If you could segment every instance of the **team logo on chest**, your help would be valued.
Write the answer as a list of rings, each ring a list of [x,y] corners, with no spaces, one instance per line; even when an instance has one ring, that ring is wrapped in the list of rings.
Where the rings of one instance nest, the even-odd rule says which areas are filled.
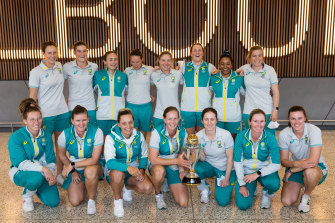
[[[87,146],[91,146],[92,145],[92,141],[89,137],[89,139],[87,139]]]
[[[42,145],[45,146],[46,145],[46,141],[45,138],[42,138]]]
[[[171,79],[172,83],[176,82],[175,81],[175,76],[172,76]]]
[[[222,148],[222,143],[220,139],[218,142],[217,140],[217,144],[218,148]]]
[[[305,140],[305,144],[308,144],[308,137],[306,135]]]
[[[26,145],[27,143],[27,141],[23,141],[25,142],[22,144]]]
[[[69,143],[72,145],[75,141],[76,140],[73,140]]]
[[[263,141],[261,144],[261,150],[265,150],[266,149],[265,144]]]
[[[88,69],[89,73],[89,75],[92,75],[92,69]]]
[[[264,78],[266,73],[265,71],[261,73],[261,77]]]
[[[145,76],[147,74],[147,70],[144,70],[143,73]]]
[[[231,85],[235,85],[235,79],[232,79],[231,83],[233,84]]]
[[[119,75],[117,78],[117,82],[120,83],[121,83],[121,77]]]
[[[75,75],[79,72],[78,71],[79,70],[74,71],[74,75]]]
[[[62,72],[61,68],[57,68],[58,71],[61,75],[62,73]]]
[[[103,82],[106,78],[106,76],[101,79]]]

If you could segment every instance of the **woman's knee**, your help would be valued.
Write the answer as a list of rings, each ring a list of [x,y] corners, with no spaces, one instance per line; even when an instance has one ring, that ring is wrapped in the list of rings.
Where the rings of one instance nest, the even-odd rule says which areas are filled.
[[[116,170],[112,170],[110,173],[110,177],[111,183],[114,183],[119,184],[123,182],[124,182],[125,174],[122,172]]]
[[[162,166],[153,166],[153,168],[151,170],[151,175],[154,180],[159,181],[163,179],[164,179],[164,178],[166,174],[165,168]]]
[[[241,210],[246,210],[253,204],[249,202],[244,202],[236,200],[236,206]]]
[[[319,167],[315,168],[309,168],[304,170],[303,173],[305,179],[307,179],[307,181],[313,181],[318,179],[321,178],[322,175],[321,170],[320,172],[317,168]]]
[[[80,194],[76,194],[78,195],[74,195],[70,196],[72,195],[69,196],[69,200],[72,206],[76,206],[80,205],[80,203],[84,200],[84,196]]]
[[[223,207],[229,204],[231,196],[225,196],[227,195],[222,196],[222,194],[220,195],[215,194],[215,199],[219,205]]]
[[[182,207],[187,207],[188,205],[188,196],[187,195],[185,196],[180,196],[176,202],[178,202],[176,203]]]
[[[281,199],[281,203],[282,201],[283,206],[288,207],[293,205],[297,200],[298,199],[286,196],[282,196]]]
[[[52,196],[49,196],[47,201],[44,202],[44,204],[50,207],[54,207],[58,206],[58,205],[60,201],[58,193],[56,197],[56,195]]]
[[[153,189],[153,185],[152,184],[149,180],[146,180],[141,183],[137,185],[138,191],[138,192],[146,194],[150,194],[151,193]]]
[[[38,189],[43,183],[45,179],[43,175],[41,173],[37,172],[33,174],[27,178],[27,182],[26,183],[25,188],[28,188],[27,189],[32,191]]]
[[[84,174],[86,180],[98,180],[99,176],[98,175],[98,166],[96,165],[92,166],[90,166],[85,169]]]

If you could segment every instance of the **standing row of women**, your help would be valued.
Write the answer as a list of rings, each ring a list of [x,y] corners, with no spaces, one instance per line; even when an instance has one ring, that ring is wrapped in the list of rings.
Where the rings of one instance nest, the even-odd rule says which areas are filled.
[[[303,186],[303,194],[298,209],[303,212],[308,212],[311,192],[326,179],[328,168],[321,155],[322,142],[320,129],[307,122],[306,113],[302,107],[294,106],[289,111],[290,126],[281,132],[279,138],[279,148],[274,135],[265,130],[266,115],[261,109],[256,109],[251,112],[249,120],[250,128],[238,133],[235,144],[229,132],[216,126],[217,122],[217,111],[211,107],[203,110],[201,119],[205,128],[197,133],[200,143],[204,149],[196,166],[196,171],[202,180],[200,187],[202,203],[209,203],[209,187],[204,180],[208,177],[216,177],[215,186],[215,198],[219,205],[224,206],[230,203],[232,192],[237,178],[235,192],[236,206],[243,211],[251,206],[258,180],[263,187],[260,208],[270,208],[273,195],[280,187],[278,172],[281,164],[287,168],[283,181],[282,200],[284,206],[290,206],[296,202]],[[77,105],[72,112],[72,126],[64,130],[59,137],[60,157],[65,165],[63,173],[66,177],[63,188],[68,189],[69,202],[76,207],[84,200],[86,191],[89,199],[87,210],[88,214],[96,214],[95,199],[99,177],[103,177],[104,165],[107,182],[111,185],[114,195],[114,216],[119,217],[124,216],[123,201],[132,201],[131,189],[149,195],[154,188],[158,210],[167,208],[161,188],[165,178],[176,202],[182,207],[188,206],[188,189],[180,182],[184,175],[184,169],[189,167],[190,163],[184,156],[182,149],[187,137],[186,130],[178,125],[180,117],[176,107],[168,107],[163,114],[164,123],[153,130],[150,142],[150,158],[149,169],[151,179],[145,174],[148,158],[148,149],[143,134],[134,129],[134,118],[130,109],[123,109],[118,112],[117,122],[104,142],[102,131],[90,124],[87,109]],[[41,111],[33,99],[24,99],[19,108],[25,127],[12,134],[9,140],[9,152],[12,165],[10,171],[11,180],[17,185],[24,187],[23,197],[23,209],[25,212],[34,210],[32,197],[36,194],[44,204],[53,207],[58,205],[59,198],[55,174],[55,160],[51,135],[43,132]],[[102,144],[105,144],[104,161],[102,154]],[[292,160],[288,159],[290,151],[292,155]],[[65,156],[68,151],[70,157]]]

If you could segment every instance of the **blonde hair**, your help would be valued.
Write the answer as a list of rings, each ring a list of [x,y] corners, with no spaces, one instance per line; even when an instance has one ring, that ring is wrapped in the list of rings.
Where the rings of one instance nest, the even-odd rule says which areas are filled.
[[[249,50],[247,56],[247,62],[250,63],[250,59],[253,52],[257,50],[261,50],[262,51],[262,55],[264,58],[264,52],[262,47],[258,45],[254,45],[256,46],[252,46]]]

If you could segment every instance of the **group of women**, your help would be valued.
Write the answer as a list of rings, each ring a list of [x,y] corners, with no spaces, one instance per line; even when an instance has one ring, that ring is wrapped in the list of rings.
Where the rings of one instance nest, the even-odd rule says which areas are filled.
[[[97,65],[87,61],[88,47],[84,42],[77,42],[74,46],[75,60],[62,66],[57,60],[57,45],[53,42],[47,42],[42,45],[44,59],[40,65],[32,70],[29,78],[30,98],[23,100],[18,108],[25,126],[11,135],[8,148],[12,165],[10,171],[11,180],[17,185],[24,187],[23,197],[23,208],[25,212],[34,210],[32,198],[35,193],[47,206],[57,206],[59,202],[58,190],[54,183],[59,182],[67,190],[70,203],[74,206],[78,205],[88,196],[87,214],[96,214],[95,199],[98,181],[105,176],[114,193],[114,215],[121,218],[124,214],[123,201],[132,201],[132,190],[142,193],[149,194],[154,190],[158,210],[167,208],[162,191],[162,187],[166,181],[176,202],[182,207],[188,206],[188,190],[181,180],[190,164],[182,152],[188,135],[196,133],[202,148],[199,161],[196,166],[196,171],[202,180],[198,188],[201,192],[201,203],[208,203],[210,190],[205,178],[216,177],[215,190],[215,198],[219,205],[224,206],[229,203],[235,185],[235,196],[237,208],[244,210],[251,207],[258,180],[264,188],[262,192],[261,208],[270,208],[270,201],[274,194],[280,187],[278,172],[280,164],[287,167],[282,192],[282,201],[285,206],[290,206],[296,202],[303,186],[304,190],[299,211],[308,212],[310,195],[314,188],[326,178],[328,168],[321,155],[322,142],[320,128],[308,123],[306,113],[302,107],[296,105],[290,109],[288,114],[290,125],[279,134],[279,148],[273,129],[267,128],[270,121],[277,122],[279,105],[278,81],[274,69],[263,62],[263,49],[258,46],[251,47],[247,57],[249,62],[234,73],[232,59],[229,52],[225,52],[219,59],[219,71],[211,64],[203,61],[204,49],[200,44],[194,44],[191,48],[191,61],[182,65],[178,70],[173,69],[173,55],[166,50],[159,55],[159,68],[154,68],[143,65],[143,55],[137,48],[130,53],[131,66],[122,73],[118,68],[118,57],[116,52],[110,51],[103,56],[104,69],[99,70]],[[155,85],[157,89],[157,98],[154,116],[151,105],[150,85]],[[69,98],[67,103],[62,92],[65,78],[69,84]],[[151,133],[149,151],[145,139],[151,128],[152,114],[154,128]],[[243,113],[241,115],[240,93],[245,94],[245,103]],[[178,86],[183,84],[183,90],[179,107]],[[56,157],[53,149],[52,133],[55,137]],[[148,165],[151,178],[145,173]],[[291,151],[293,159],[288,159]],[[93,97],[97,91],[97,100]],[[211,101],[212,91],[215,95]]]

